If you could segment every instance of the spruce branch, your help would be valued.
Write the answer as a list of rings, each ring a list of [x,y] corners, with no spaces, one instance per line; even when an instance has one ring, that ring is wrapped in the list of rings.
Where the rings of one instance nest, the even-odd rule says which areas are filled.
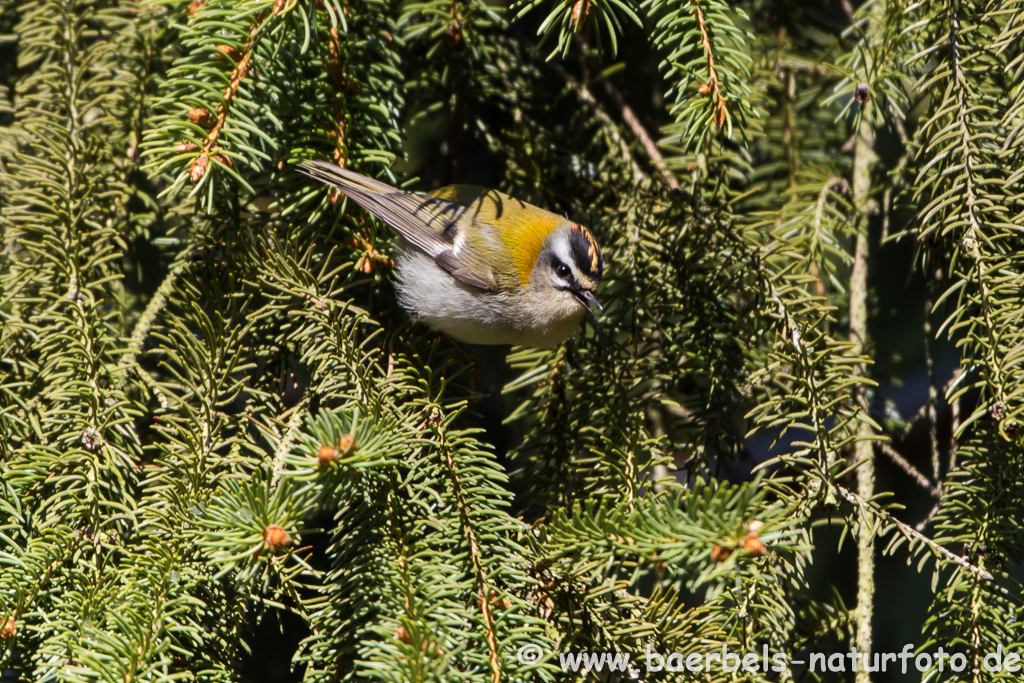
[[[637,163],[628,145],[619,130],[618,126],[611,117],[586,86],[578,81],[567,71],[561,65],[555,64],[553,68],[577,94],[581,101],[590,106],[595,116],[600,122],[612,140],[617,146],[623,159],[627,162],[632,172],[633,182],[638,185],[646,179],[646,175]]]
[[[842,487],[837,487],[843,498],[856,505],[859,511],[865,512],[867,516],[880,518],[893,526],[907,540],[916,545],[922,545],[928,548],[934,555],[943,560],[956,564],[981,579],[988,581],[994,580],[994,576],[986,570],[973,565],[962,557],[953,553],[935,541],[925,536],[915,529],[897,519],[886,511],[867,501],[857,494]]]
[[[556,55],[564,59],[568,56],[576,33],[583,28],[589,16],[593,16],[594,34],[599,50],[606,50],[612,55],[617,54],[619,39],[625,34],[627,22],[642,27],[641,8],[634,0],[575,0],[575,2],[560,2],[555,5],[537,29],[537,35],[541,36],[539,48],[554,37],[557,43],[546,58],[550,62]],[[518,20],[542,5],[542,0],[517,0],[512,7]]]
[[[463,534],[466,540],[469,559],[475,584],[475,592],[480,598],[479,602],[489,654],[489,661],[493,683],[501,683],[501,668],[494,619],[491,613],[491,588],[484,570],[475,529],[471,521],[470,511],[459,475],[452,457],[452,450],[446,443],[442,428],[439,424],[434,430],[434,435],[443,451],[450,484]]]
[[[1024,643],[1016,571],[1024,485],[1019,474],[1021,325],[1021,135],[1024,16],[1016,4],[875,2],[822,9],[808,2],[739,6],[720,0],[573,0],[543,6],[542,33],[561,55],[544,60],[507,12],[479,0],[430,0],[398,6],[383,0],[149,4],[6,1],[0,23],[0,169],[0,670],[24,680],[235,680],[253,659],[254,632],[286,612],[309,631],[297,650],[274,638],[299,675],[317,683],[375,680],[581,680],[593,673],[561,671],[554,657],[523,664],[514,655],[528,643],[551,651],[820,651],[836,638],[864,641],[865,605],[884,615],[869,567],[879,551],[917,565],[905,574],[934,593],[922,632],[929,643],[963,643],[971,662]],[[558,348],[481,353],[482,394],[448,341],[409,324],[393,294],[393,233],[291,171],[304,158],[325,158],[416,191],[463,176],[589,226],[604,249],[603,314]],[[816,517],[838,513],[858,547],[861,589],[856,612],[812,589],[806,566],[830,567],[827,548],[810,543]],[[936,503],[916,529],[894,517],[905,496],[845,480],[868,471],[872,457],[890,458]],[[927,379],[929,397],[916,417],[877,420],[871,385],[892,367]],[[943,313],[944,325],[925,330],[925,356],[886,361],[895,325],[873,325],[876,308]],[[885,268],[949,274],[926,294],[865,288]],[[924,421],[926,468],[889,442]],[[962,370],[943,388],[936,373],[947,361],[930,334],[950,336]],[[954,431],[947,462],[942,460],[940,391],[950,403]],[[867,248],[866,223],[880,211],[886,246]],[[629,77],[609,80],[611,49],[621,45]],[[917,255],[888,249],[908,235],[917,239]],[[749,467],[761,472],[753,483],[726,482]],[[499,394],[506,362],[520,376]],[[731,682],[734,672],[706,672],[709,683]],[[653,79],[661,68],[668,110]]]
[[[721,131],[731,138],[734,125],[742,134],[749,120],[756,117],[748,82],[751,59],[745,43],[751,36],[738,25],[747,17],[743,11],[718,0],[645,0],[641,6],[657,23],[651,39],[654,47],[668,52],[662,62],[662,67],[673,84],[669,92],[675,101],[671,111],[677,124],[667,129],[671,139],[684,150],[703,151],[711,133]],[[704,67],[699,71],[693,65],[699,60]]]
[[[850,338],[859,350],[865,349],[868,343],[868,216],[870,211],[869,196],[871,188],[871,174],[877,161],[873,148],[874,138],[869,122],[871,103],[863,103],[860,114],[861,120],[855,143],[852,191],[853,201],[858,211],[858,228],[855,239],[853,267],[850,278]],[[873,528],[863,516],[857,523],[858,570],[856,650],[866,657],[872,652],[875,584],[875,538]],[[854,446],[854,461],[859,463],[857,467],[858,495],[865,501],[874,497],[875,483],[874,450],[871,443],[873,428],[869,422],[862,420],[857,425],[858,439]],[[867,385],[860,382],[857,387],[854,399],[867,413]],[[870,683],[868,672],[863,670],[857,674],[857,683]],[[866,366],[860,366],[857,375],[866,375]]]
[[[724,125],[729,107],[728,102],[722,94],[718,76],[715,68],[714,53],[709,36],[704,14],[697,0],[691,0],[695,21],[700,34],[700,42],[707,65],[707,80],[701,87],[701,94],[711,98],[713,113],[714,124],[720,127]]]
[[[177,261],[168,271],[160,285],[154,293],[137,321],[128,344],[127,352],[120,358],[119,367],[123,374],[122,389],[130,371],[135,373],[156,395],[165,409],[169,406],[163,392],[146,371],[138,365],[138,356],[155,323],[168,302],[168,298],[177,286],[179,277],[186,273],[194,249],[188,246],[178,256]]]
[[[660,151],[652,138],[620,93],[612,84],[610,80],[604,79],[603,84],[605,91],[619,107],[623,121],[640,142],[642,147],[654,166],[662,182],[670,191],[679,189],[679,182],[669,170]]]
[[[220,133],[230,112],[243,80],[248,77],[254,54],[253,44],[264,24],[271,14],[276,15],[279,9],[275,6],[272,12],[265,11],[257,13],[249,30],[242,48],[237,55],[237,63],[230,75],[228,84],[224,92],[212,125],[207,122],[198,124],[209,130],[199,154],[191,163],[189,175],[193,183],[200,181],[206,173],[211,159],[220,165],[231,166],[227,157],[215,157],[214,152],[217,146]],[[236,55],[232,52],[224,54],[227,59],[235,59]],[[196,111],[194,108],[189,114],[190,120]]]

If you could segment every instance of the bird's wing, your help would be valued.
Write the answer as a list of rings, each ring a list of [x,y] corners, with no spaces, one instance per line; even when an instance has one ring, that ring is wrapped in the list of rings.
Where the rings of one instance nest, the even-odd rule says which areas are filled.
[[[341,168],[331,163],[320,161],[307,161],[298,165],[297,169],[312,178],[335,187],[363,208],[389,225],[393,230],[430,257],[442,268],[460,281],[483,290],[497,290],[497,282],[493,272],[482,259],[466,249],[459,249],[457,242],[460,218],[467,210],[466,206],[455,202],[426,195],[404,192],[381,182]]]

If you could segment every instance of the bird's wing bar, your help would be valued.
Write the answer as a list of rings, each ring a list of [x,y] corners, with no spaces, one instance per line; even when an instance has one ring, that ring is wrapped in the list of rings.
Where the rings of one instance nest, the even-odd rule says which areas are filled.
[[[442,268],[464,283],[486,290],[496,289],[493,273],[481,261],[468,255],[457,256],[453,249],[456,232],[453,228],[462,212],[467,209],[463,205],[429,196],[404,192],[386,184],[323,161],[307,161],[298,165],[297,169],[312,178],[335,187],[363,208],[383,221],[409,242],[432,258]]]

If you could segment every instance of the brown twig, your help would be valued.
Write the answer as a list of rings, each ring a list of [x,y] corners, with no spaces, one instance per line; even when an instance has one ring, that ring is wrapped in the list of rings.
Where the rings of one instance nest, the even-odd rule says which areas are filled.
[[[619,132],[619,127],[586,86],[578,81],[559,64],[553,63],[553,68],[576,93],[579,98],[593,110],[595,116],[607,130],[613,141],[619,146],[622,156],[630,166],[633,176],[634,183],[639,183],[647,177],[636,161],[628,145]]]
[[[894,182],[888,185],[883,193],[882,204],[882,233],[880,241],[884,243],[889,235],[889,226],[893,195],[901,191],[905,186],[903,172],[916,155],[916,150],[908,136],[902,119],[898,116],[893,116],[893,122],[904,148],[904,152],[891,173],[895,178]]]
[[[457,183],[461,181],[462,175],[461,140],[464,127],[464,109],[461,98],[456,93],[450,97],[448,129],[448,150],[451,162],[453,180]]]
[[[650,159],[662,181],[669,190],[678,190],[679,183],[669,170],[656,144],[653,139],[622,95],[610,80],[605,79],[602,84],[605,92],[621,113],[624,123],[637,138],[645,152]],[[577,82],[562,68],[558,65],[557,70],[577,92],[582,100],[591,106],[600,120],[610,128],[616,141],[622,149],[625,157],[630,161],[634,171],[634,181],[638,182],[646,177],[636,164],[625,142],[618,133],[618,127],[604,110],[586,86]],[[583,54],[587,54],[588,48],[586,40],[578,34],[574,39],[580,47]],[[586,64],[584,60],[584,69],[586,74]]]
[[[456,471],[450,448],[445,453],[446,464],[452,486],[452,491],[458,507],[459,518],[468,542],[468,553],[475,579],[481,599],[480,604],[489,651],[489,657],[493,683],[501,683],[501,670],[494,619],[490,607],[490,591],[474,529],[470,521],[470,517],[460,477]],[[439,425],[437,433],[443,444],[445,438],[442,429]]]
[[[927,490],[934,497],[938,498],[941,494],[941,490],[939,486],[933,486],[932,482],[899,453],[889,445],[884,443],[878,443],[877,445],[881,452],[890,458],[890,460],[912,478],[921,486]]]
[[[920,420],[927,416],[928,403],[926,401],[919,409],[905,424],[902,429],[902,433],[905,437]],[[958,369],[953,372],[952,376],[945,384],[942,391],[942,396],[947,396],[951,388],[959,378],[962,370]],[[957,419],[959,412],[959,406],[954,402],[951,406],[954,410],[954,432],[958,427],[959,423]]]
[[[268,13],[263,12],[258,15],[250,28],[248,36],[241,52],[241,58],[232,72],[229,84],[225,91],[223,100],[219,106],[215,122],[210,129],[200,154],[193,160],[190,172],[191,181],[197,182],[204,176],[218,141],[219,136],[242,82],[248,74],[253,56],[252,44]]]
[[[957,555],[893,516],[890,512],[880,509],[871,507],[863,498],[843,487],[837,487],[842,496],[848,501],[874,514],[882,517],[888,522],[892,524],[909,539],[921,542],[929,547],[935,554],[964,568],[980,578],[990,581],[994,579],[991,573],[979,567],[974,566],[964,558]]]
[[[669,170],[656,144],[638,118],[622,96],[607,78],[603,83],[604,90],[614,102],[621,112],[623,120],[627,126],[638,139],[645,152],[650,159],[663,183],[671,190],[679,189],[679,183]]]
[[[328,67],[334,86],[334,100],[333,104],[334,124],[328,131],[334,139],[335,145],[333,156],[335,163],[343,169],[346,161],[345,154],[345,98],[344,94],[350,85],[349,81],[344,77],[341,64],[341,42],[337,27],[331,27],[330,32],[331,39],[327,42],[330,57]],[[332,200],[336,201],[338,195],[336,188],[332,188]]]
[[[708,94],[712,99],[714,112],[714,123],[720,127],[724,125],[727,115],[728,103],[721,91],[715,66],[713,53],[710,39],[705,22],[704,14],[696,0],[689,0],[694,8],[694,14],[701,36],[701,42],[707,64],[708,76],[707,85],[709,89]]]

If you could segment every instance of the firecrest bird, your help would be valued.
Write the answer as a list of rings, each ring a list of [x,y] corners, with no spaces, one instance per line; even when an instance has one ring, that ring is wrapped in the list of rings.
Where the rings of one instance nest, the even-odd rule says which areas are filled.
[[[567,339],[576,329],[591,303],[601,308],[594,294],[603,274],[601,249],[588,229],[562,217],[490,189],[466,185],[447,186],[429,195],[406,192],[326,162],[309,160],[297,167],[306,175],[333,186],[370,213],[385,222],[401,237],[396,246],[397,291],[400,303],[418,319],[457,340],[475,344],[514,344],[541,347],[553,346]]]

